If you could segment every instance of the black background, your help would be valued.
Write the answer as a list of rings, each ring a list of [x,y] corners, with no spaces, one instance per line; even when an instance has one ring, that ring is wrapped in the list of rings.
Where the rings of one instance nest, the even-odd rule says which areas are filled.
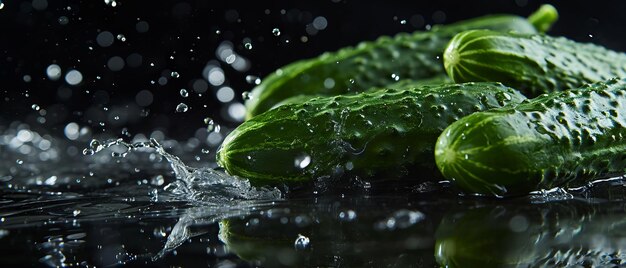
[[[578,41],[597,43],[618,51],[626,51],[624,34],[626,2],[620,1],[422,1],[366,1],[344,0],[306,1],[151,1],[117,0],[115,8],[103,0],[75,1],[45,0],[5,1],[0,13],[0,102],[0,126],[6,126],[15,121],[27,122],[32,128],[42,128],[61,136],[68,121],[92,128],[94,133],[108,133],[116,137],[124,127],[133,133],[161,130],[171,137],[182,139],[192,136],[195,131],[204,126],[203,118],[208,116],[225,126],[235,126],[237,122],[224,115],[228,104],[221,103],[214,97],[218,87],[209,86],[208,91],[200,96],[191,90],[193,81],[202,78],[202,71],[208,62],[216,61],[225,72],[226,82],[236,93],[234,102],[241,102],[241,93],[254,87],[244,79],[248,75],[263,76],[287,63],[384,35],[422,30],[429,24],[451,22],[491,13],[510,13],[527,16],[543,3],[552,3],[559,11],[561,17],[550,33],[568,37]],[[218,60],[215,52],[218,45],[224,41],[232,42],[235,52],[251,61],[250,68],[243,73]],[[81,84],[71,87],[62,78],[53,82],[46,76],[46,67],[58,63],[64,74],[71,69],[79,70],[84,78]],[[139,67],[126,66],[120,71],[110,71],[106,62],[115,55],[125,58],[134,53],[141,54],[143,61]],[[125,35],[126,41],[116,39],[110,47],[100,47],[95,38],[103,31]],[[149,90],[155,96],[152,104],[144,108],[136,104],[135,97],[140,90]],[[319,15],[327,20],[327,27],[313,35],[305,31]],[[187,113],[175,113],[176,105],[183,102],[192,108]],[[148,22],[149,30],[142,34],[135,29],[138,21]],[[181,88],[189,89],[190,96],[184,99],[179,93]],[[45,115],[33,109],[34,103],[46,111]],[[157,82],[160,77],[168,78],[167,84],[161,85]],[[244,44],[248,37],[253,49],[246,49]],[[280,28],[280,37],[272,34],[273,28]],[[181,76],[175,79],[169,75],[173,70]],[[121,113],[123,120],[112,120]],[[38,123],[43,116],[45,123]],[[66,18],[67,24],[59,23]]]

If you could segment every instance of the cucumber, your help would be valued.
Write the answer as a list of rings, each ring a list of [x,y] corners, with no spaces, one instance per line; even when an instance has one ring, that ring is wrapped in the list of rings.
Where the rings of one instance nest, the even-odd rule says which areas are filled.
[[[278,103],[293,96],[304,95],[321,95],[330,96],[363,91],[373,87],[383,87],[400,79],[418,79],[428,78],[445,73],[441,60],[442,53],[446,45],[455,34],[470,29],[489,29],[501,31],[515,31],[525,33],[537,33],[536,27],[543,31],[556,21],[558,15],[553,6],[545,5],[527,19],[512,15],[494,15],[477,18],[444,26],[434,26],[430,32],[401,33],[393,37],[384,36],[373,42],[364,42],[354,47],[344,48],[335,52],[328,52],[315,58],[298,61],[285,66],[263,79],[262,83],[254,88],[246,101],[247,115],[248,119],[273,107]]]
[[[386,88],[395,89],[399,89],[409,87],[414,87],[424,85],[436,85],[448,83],[452,83],[449,77],[445,75],[439,75],[431,78],[418,80],[404,79],[392,84],[386,86]],[[315,94],[317,95],[297,95],[286,99],[280,102],[272,108],[275,108],[282,105],[296,103],[301,103],[309,100],[316,97],[323,97],[323,95]],[[379,90],[382,88],[376,87],[367,90],[367,91],[374,90]]]
[[[505,33],[486,30],[471,30],[459,34],[454,37],[446,48],[444,54],[444,64],[447,74],[456,82],[485,81],[497,81],[520,90],[529,97],[533,97],[546,93],[579,87],[587,83],[599,82],[618,77],[626,77],[626,54],[612,51],[597,45],[585,43],[580,43],[560,37],[514,33]]]
[[[536,190],[557,187],[584,185],[593,179],[609,176],[623,174],[626,167],[626,103],[626,80],[613,79],[608,81],[584,86],[578,89],[543,95],[513,107],[476,113],[463,118],[449,126],[438,138],[435,149],[435,159],[438,167],[442,174],[467,192],[481,194],[491,194],[499,196],[523,194]]]
[[[364,92],[359,94],[316,98],[306,102],[281,106],[261,114],[243,123],[227,136],[217,153],[217,162],[230,174],[248,178],[254,186],[285,184],[290,185],[312,181],[317,178],[340,178],[344,176],[370,178],[375,176],[391,179],[412,175],[422,179],[432,179],[437,173],[433,157],[434,142],[444,128],[461,117],[474,112],[502,106],[511,103],[518,103],[525,99],[520,93],[499,83],[469,83],[417,87],[405,89],[388,89]]]

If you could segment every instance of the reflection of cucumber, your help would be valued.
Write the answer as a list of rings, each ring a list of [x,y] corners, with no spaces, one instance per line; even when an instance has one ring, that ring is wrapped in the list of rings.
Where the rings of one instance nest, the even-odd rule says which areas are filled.
[[[623,208],[619,203],[594,205],[582,204],[578,201],[561,203],[500,205],[493,207],[484,207],[446,215],[436,231],[435,258],[441,267],[512,267],[611,267],[622,262],[619,258],[624,258],[623,252],[626,246],[623,242],[626,237],[626,221],[623,217]],[[607,208],[611,206],[615,209],[620,210],[619,215]],[[599,210],[606,211],[601,214]]]
[[[545,95],[513,107],[476,113],[463,118],[449,126],[438,139],[435,150],[435,158],[439,169],[445,177],[454,181],[458,186],[471,193],[503,195],[526,194],[530,191],[574,184],[583,185],[595,178],[624,173],[626,166],[626,106],[626,80],[613,79],[605,83],[597,83],[574,90]]]
[[[388,85],[399,79],[422,79],[445,73],[442,66],[440,56],[450,38],[461,31],[473,29],[489,29],[501,31],[515,31],[525,33],[536,33],[538,29],[544,32],[557,18],[556,10],[551,6],[545,5],[527,19],[511,15],[495,15],[482,17],[445,26],[437,26],[428,32],[419,32],[412,34],[400,34],[394,37],[381,37],[376,41],[363,43],[355,47],[345,48],[336,52],[326,53],[316,58],[295,62],[284,67],[264,78],[262,83],[251,91],[250,98],[246,102],[248,118],[266,111],[283,100],[298,95],[324,95],[329,96],[362,91],[372,87],[379,87]]]
[[[359,201],[359,205],[369,206],[367,211],[355,209],[355,210],[336,211],[337,204],[334,200],[332,203],[314,205],[310,202],[296,206],[290,205],[291,210],[271,209],[271,215],[266,213],[228,219],[221,222],[219,237],[225,244],[230,252],[247,261],[263,267],[434,267],[434,260],[432,256],[434,241],[434,228],[432,220],[419,212],[403,209],[395,211],[372,210],[372,206],[380,205],[380,203]],[[300,213],[293,211],[305,207],[307,212]]]
[[[505,33],[486,30],[473,30],[458,34],[451,41],[444,53],[444,65],[449,76],[456,82],[487,81],[497,81],[523,91],[528,96],[535,96],[546,93],[579,87],[586,83],[598,82],[617,77],[626,77],[626,54],[612,51],[596,45],[579,43],[564,38],[541,35],[534,35],[515,33]]]
[[[217,155],[218,163],[231,174],[247,178],[255,185],[276,185],[282,183],[291,184],[309,182],[316,178],[331,177],[336,178],[345,176],[367,178],[377,177],[385,179],[395,179],[411,175],[423,180],[431,180],[437,173],[434,162],[433,151],[435,141],[444,128],[461,117],[477,111],[503,106],[508,103],[518,103],[525,99],[519,92],[496,83],[469,83],[419,87],[401,90],[391,89],[365,92],[360,94],[318,98],[303,103],[282,106],[264,113],[243,123],[226,137]]]

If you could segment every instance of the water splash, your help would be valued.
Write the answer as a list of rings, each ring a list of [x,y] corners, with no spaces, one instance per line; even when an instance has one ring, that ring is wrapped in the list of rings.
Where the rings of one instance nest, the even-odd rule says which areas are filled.
[[[178,157],[165,151],[162,145],[152,138],[148,141],[129,143],[120,138],[101,142],[95,139],[91,141],[89,148],[84,149],[83,154],[88,155],[92,155],[114,146],[120,146],[126,150],[112,153],[112,157],[125,157],[129,152],[147,148],[151,148],[168,161],[177,180],[167,185],[164,189],[188,200],[194,201],[207,202],[213,204],[221,204],[228,201],[235,200],[272,199],[281,199],[282,193],[276,188],[270,188],[256,187],[252,186],[249,180],[235,176],[231,176],[222,171],[217,170],[205,167],[201,168],[196,168],[188,166]]]

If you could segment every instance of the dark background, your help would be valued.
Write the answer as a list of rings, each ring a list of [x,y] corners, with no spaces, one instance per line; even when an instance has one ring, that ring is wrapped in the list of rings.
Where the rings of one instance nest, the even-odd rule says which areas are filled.
[[[90,129],[96,134],[105,133],[118,137],[124,128],[133,134],[158,130],[173,138],[186,139],[205,126],[203,118],[210,117],[223,126],[234,127],[240,120],[229,115],[228,108],[241,108],[241,94],[254,86],[245,80],[248,75],[263,77],[273,70],[294,60],[316,56],[324,51],[333,50],[380,36],[425,29],[427,25],[452,22],[490,13],[510,13],[527,16],[543,3],[552,3],[560,11],[560,18],[550,34],[564,36],[580,41],[597,43],[619,51],[626,51],[623,28],[626,24],[626,2],[620,1],[422,1],[366,1],[344,0],[304,1],[179,1],[93,0],[85,1],[37,0],[14,1],[4,0],[0,15],[0,120],[0,127],[19,121],[61,136],[68,121]],[[236,70],[215,54],[218,46],[229,42],[238,57],[245,57],[250,65],[246,71]],[[206,65],[222,68],[225,75],[224,85],[212,87],[202,76]],[[217,100],[216,93],[223,86],[231,87],[235,93],[232,101],[224,103]],[[63,76],[72,69],[80,71],[84,79],[77,85],[68,85]],[[97,42],[98,34],[108,31],[114,35],[113,44],[104,47]],[[62,75],[57,81],[49,78],[45,69],[55,63],[62,69]],[[124,67],[118,71],[112,70],[108,60],[117,56],[124,60]],[[312,22],[319,17],[326,18],[327,28],[315,31]],[[139,106],[137,94],[152,95],[153,102]],[[174,112],[181,101],[191,108],[186,113]],[[183,87],[190,95],[186,99],[179,93]],[[282,34],[275,36],[271,31],[277,27]],[[199,95],[194,89],[207,90]],[[245,48],[246,41],[252,45],[251,49]]]

